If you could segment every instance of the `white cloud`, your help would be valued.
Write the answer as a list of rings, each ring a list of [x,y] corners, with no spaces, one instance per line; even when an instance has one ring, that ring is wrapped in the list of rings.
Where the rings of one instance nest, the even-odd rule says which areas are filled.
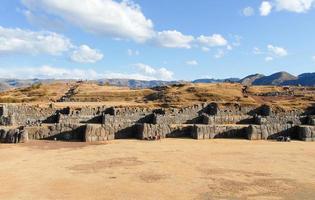
[[[137,50],[128,49],[127,52],[128,56],[136,56],[140,55],[140,52]]]
[[[283,57],[288,55],[288,53],[286,49],[282,47],[272,46],[274,45],[269,44],[267,47],[269,52],[274,55],[279,57]]]
[[[83,69],[73,68],[71,69],[59,67],[54,67],[46,65],[39,67],[9,67],[11,68],[0,67],[0,78],[7,78],[28,79],[32,79],[36,78],[43,79],[74,79],[81,80],[79,79],[86,80],[84,79],[91,80],[102,79],[106,78],[111,79],[117,78],[118,79],[125,79],[148,80],[172,80],[173,73],[164,68],[156,69],[154,76],[149,75],[144,73],[118,73],[110,71],[101,72],[90,69]],[[159,78],[164,76],[164,79]]]
[[[161,68],[157,68],[141,63],[139,63],[134,65],[140,72],[146,74],[144,75],[149,75],[151,78],[151,80],[172,80],[173,76],[174,73],[170,71],[163,67]]]
[[[255,14],[255,10],[251,7],[248,7],[244,8],[242,12],[244,16],[248,16],[247,17],[251,16]]]
[[[191,48],[191,43],[193,42],[194,38],[193,36],[187,35],[182,34],[182,33],[175,30],[167,30],[169,31],[165,31],[159,32],[157,33],[155,39],[154,39],[156,44],[162,47],[173,48],[184,48],[188,49]]]
[[[0,53],[22,53],[35,55],[38,54],[42,54],[59,55],[65,52],[70,50],[73,46],[68,38],[58,34],[51,32],[45,32],[43,31],[39,32],[35,32],[27,30],[9,28],[5,28],[0,26]]]
[[[263,1],[261,4],[260,8],[259,8],[261,16],[265,16],[269,15],[272,9],[272,5],[271,3],[267,1]]]
[[[268,62],[273,60],[273,57],[269,56],[267,56],[266,58],[265,56],[265,61]]]
[[[45,15],[41,14],[35,14],[29,10],[23,10],[25,11],[21,11],[21,12],[26,18],[28,22],[32,25],[37,27],[46,29],[51,30],[57,31],[64,30],[65,28],[64,23],[59,19],[52,19]]]
[[[218,34],[214,34],[211,36],[206,36],[202,35],[197,38],[197,41],[202,45],[206,45],[204,46],[212,47],[225,46],[229,43],[227,41],[222,35]]]
[[[275,0],[276,8],[278,11],[285,10],[293,12],[300,13],[306,12],[311,9],[315,2],[315,0]]]
[[[81,45],[78,49],[73,52],[70,58],[72,59],[70,60],[80,63],[94,63],[103,59],[104,55],[97,50],[93,49],[86,45]]]
[[[62,1],[58,0],[21,0],[25,8],[24,14],[30,23],[40,24],[46,27],[54,27],[53,23],[57,24],[61,21],[64,21],[64,26],[68,26],[70,24],[78,27],[87,32],[106,37],[109,36],[116,40],[121,40],[130,39],[134,41],[142,43],[145,42],[154,43],[162,47],[169,48],[184,48],[188,49],[192,47],[192,45],[198,46],[194,37],[190,35],[186,35],[176,30],[168,30],[156,31],[151,20],[145,17],[139,5],[130,0],[123,0],[119,1],[113,0],[81,0],[79,4],[77,0],[66,0]],[[204,46],[212,47],[219,46],[224,46],[228,44],[225,38],[219,34],[215,34],[211,36],[205,36],[201,35],[197,40]]]
[[[10,78],[27,79],[39,78],[40,79],[96,79],[100,77],[100,74],[95,71],[90,69],[86,70],[80,69],[70,69],[62,68],[47,66],[44,66],[40,67],[28,67],[6,68],[1,68],[0,71],[0,77]]]
[[[156,73],[156,70],[152,67],[148,65],[141,63],[135,64],[135,66],[142,72],[146,74],[153,75]]]
[[[186,61],[186,65],[188,65],[195,66],[199,64],[196,60],[188,60],[190,61]]]
[[[60,18],[86,31],[101,35],[111,36],[117,38],[131,39],[137,42],[143,42],[153,38],[154,33],[152,20],[146,18],[142,12],[140,6],[134,3],[130,0],[124,0],[120,2],[117,2],[113,0],[80,0],[79,4],[77,0],[22,0],[22,3],[30,10],[34,12],[43,12],[49,15]]]
[[[315,56],[312,56],[312,59],[315,63]]]

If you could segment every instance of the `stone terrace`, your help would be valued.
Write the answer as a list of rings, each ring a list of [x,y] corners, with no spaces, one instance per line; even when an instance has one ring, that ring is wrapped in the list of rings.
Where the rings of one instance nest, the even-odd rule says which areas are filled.
[[[25,142],[28,140],[39,140],[43,139],[52,140],[95,142],[119,139],[135,138],[143,140],[156,140],[166,138],[177,138],[181,137],[197,139],[234,138],[254,140],[259,140],[276,139],[280,136],[288,136],[294,139],[306,141],[315,141],[315,109],[311,108],[304,110],[296,110],[286,111],[266,105],[255,106],[249,105],[242,105],[234,103],[225,104],[209,103],[204,103],[193,106],[178,108],[156,108],[134,107],[83,106],[76,108],[65,107],[61,108],[56,108],[53,103],[45,107],[26,104],[6,104],[0,105],[0,142],[5,143],[12,143]]]

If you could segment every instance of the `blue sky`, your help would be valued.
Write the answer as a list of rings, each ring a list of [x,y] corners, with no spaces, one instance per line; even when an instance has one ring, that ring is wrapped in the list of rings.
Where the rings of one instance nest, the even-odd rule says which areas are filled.
[[[271,0],[267,1],[255,0],[161,0],[157,1],[147,0],[122,1],[105,0],[2,0],[0,8],[0,77],[7,78],[67,78],[86,79],[109,78],[123,78],[175,80],[191,80],[199,78],[216,78],[239,77],[255,73],[270,74],[279,71],[287,71],[296,75],[306,72],[314,72],[315,62],[315,8],[315,0]]]

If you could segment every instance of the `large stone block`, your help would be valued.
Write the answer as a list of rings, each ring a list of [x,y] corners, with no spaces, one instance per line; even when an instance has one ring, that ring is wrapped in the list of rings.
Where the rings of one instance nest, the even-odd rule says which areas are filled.
[[[192,131],[191,133],[193,138],[198,140],[203,139],[225,138],[245,138],[246,136],[246,131],[247,125],[195,125],[192,127]]]
[[[142,140],[146,139],[157,138],[170,138],[189,137],[191,134],[191,125],[179,125],[175,124],[171,125],[167,124],[138,124],[136,125],[137,131],[137,138]]]
[[[247,138],[250,140],[259,140],[276,139],[280,136],[289,136],[292,138],[298,138],[298,135],[296,130],[296,126],[295,126],[291,124],[270,124],[266,125],[251,125],[247,128],[246,133],[247,131]]]
[[[22,128],[0,128],[0,143],[24,143],[28,141],[28,131]]]
[[[315,126],[300,126],[298,129],[299,135],[299,139],[305,141],[315,141]]]

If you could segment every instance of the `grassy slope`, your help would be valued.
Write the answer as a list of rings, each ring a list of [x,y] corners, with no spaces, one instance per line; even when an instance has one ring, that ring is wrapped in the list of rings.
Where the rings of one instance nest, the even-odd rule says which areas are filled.
[[[101,102],[115,104],[119,105],[124,104],[133,105],[131,104],[160,105],[174,106],[189,105],[204,102],[234,103],[249,104],[271,104],[286,108],[309,107],[315,100],[315,88],[306,88],[290,87],[295,96],[283,95],[277,97],[273,96],[259,96],[259,94],[272,92],[285,93],[286,88],[274,86],[254,86],[249,89],[248,97],[244,97],[242,93],[242,85],[238,84],[225,83],[213,84],[194,84],[178,85],[163,87],[152,89],[130,89],[125,87],[103,86],[91,83],[80,83],[73,94],[70,99],[73,102]],[[36,102],[41,103],[54,102],[62,97],[74,83],[66,84],[68,83],[56,83],[37,85],[22,89],[17,89],[0,93],[0,103],[6,103]]]

